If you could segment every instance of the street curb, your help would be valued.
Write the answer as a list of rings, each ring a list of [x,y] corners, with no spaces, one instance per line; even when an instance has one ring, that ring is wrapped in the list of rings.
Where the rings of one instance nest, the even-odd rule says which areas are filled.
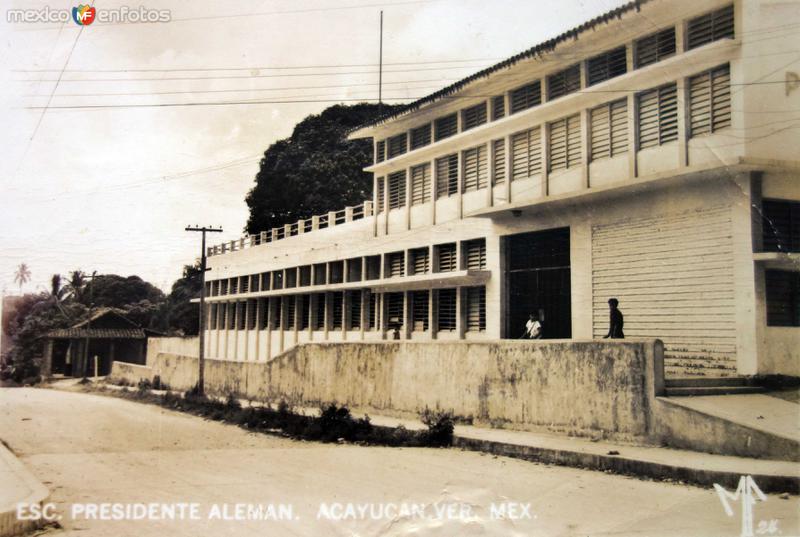
[[[8,504],[0,505],[0,537],[12,537],[38,528],[43,525],[43,519],[35,520],[17,520],[17,503],[41,505],[47,501],[51,492],[25,467],[13,453],[0,443],[0,465],[4,465],[10,472],[16,480],[23,483],[24,487],[28,492],[25,496],[16,499]]]
[[[638,476],[643,476],[661,480],[681,481],[697,485],[710,487],[716,484],[735,489],[742,475],[740,473],[684,466],[671,465],[655,462],[616,456],[546,448],[461,437],[454,434],[453,441],[454,447],[537,462]],[[791,476],[771,474],[750,474],[763,492],[783,493],[800,494],[800,476]]]

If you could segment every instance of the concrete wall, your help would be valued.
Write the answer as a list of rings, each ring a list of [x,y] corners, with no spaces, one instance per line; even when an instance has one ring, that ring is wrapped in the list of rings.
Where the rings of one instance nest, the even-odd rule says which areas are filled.
[[[475,343],[465,342],[428,342],[328,343],[302,345],[267,363],[246,363],[215,360],[206,360],[206,391],[222,395],[233,392],[253,399],[274,400],[284,399],[294,404],[312,404],[334,402],[354,408],[397,414],[416,414],[427,407],[452,411],[458,416],[522,429],[544,427],[553,430],[578,434],[607,434],[621,438],[646,436],[650,427],[653,392],[662,357],[661,342],[628,340],[613,342],[552,340],[539,342],[505,341]],[[197,377],[197,359],[160,352],[151,362],[151,374],[157,375],[174,389],[185,390],[195,385]],[[116,364],[113,376],[135,382],[144,371],[134,366]]]
[[[150,360],[155,357],[160,353],[167,353],[198,357],[199,347],[199,338],[195,336],[192,337],[173,337],[149,338],[147,345],[147,365],[150,365]]]

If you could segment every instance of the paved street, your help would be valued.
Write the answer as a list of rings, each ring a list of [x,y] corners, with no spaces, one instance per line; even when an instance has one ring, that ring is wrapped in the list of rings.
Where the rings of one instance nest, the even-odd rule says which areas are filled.
[[[716,492],[693,487],[652,482],[582,470],[548,466],[455,450],[374,448],[299,442],[251,433],[240,428],[110,397],[41,389],[0,389],[0,436],[34,474],[52,490],[51,500],[57,504],[63,528],[51,534],[89,536],[202,535],[271,536],[294,535],[556,535],[737,536],[741,534],[740,504],[733,505],[735,515],[727,518]],[[197,504],[197,519],[166,520],[98,520],[82,515],[71,518],[71,510],[106,503],[134,504],[156,502],[160,504]],[[786,500],[772,495],[754,507],[754,519],[787,535],[798,535],[798,498]],[[235,504],[261,504],[265,520],[219,520],[215,514],[235,515]],[[491,519],[490,506],[500,507],[514,501],[524,505],[515,511],[519,520]],[[367,520],[335,520],[354,514],[363,512]],[[357,510],[369,503],[372,511]],[[528,520],[524,504],[530,504]]]

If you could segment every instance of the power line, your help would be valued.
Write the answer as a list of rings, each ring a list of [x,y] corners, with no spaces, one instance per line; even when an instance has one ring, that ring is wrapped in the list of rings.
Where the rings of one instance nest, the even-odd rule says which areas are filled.
[[[95,109],[118,108],[150,108],[173,107],[206,106],[247,105],[272,104],[294,104],[360,101],[358,102],[368,102],[375,99],[354,99],[350,98],[334,99],[314,99],[279,100],[253,100],[194,102],[178,103],[126,104],[94,105],[70,105],[50,106],[49,109]],[[605,93],[615,94],[645,91],[650,87],[644,88],[605,90],[586,90],[576,91],[571,94],[582,94]],[[489,98],[496,95],[468,94],[470,95],[454,95],[442,96],[441,99],[471,99],[477,97]],[[745,86],[779,84],[785,84],[785,81],[764,81],[760,82],[740,83],[731,83],[730,86]],[[385,99],[398,100],[416,100],[422,97],[397,97]],[[41,109],[47,107],[37,106],[27,106],[23,109]]]

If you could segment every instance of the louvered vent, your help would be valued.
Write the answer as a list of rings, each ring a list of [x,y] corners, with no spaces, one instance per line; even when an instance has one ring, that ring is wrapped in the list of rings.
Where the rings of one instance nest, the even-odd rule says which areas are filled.
[[[494,184],[501,184],[505,182],[506,178],[506,162],[505,139],[499,139],[492,142],[493,150],[493,154],[492,161]]]
[[[411,293],[412,307],[412,331],[427,331],[429,327],[429,291],[415,291]]]
[[[298,298],[298,310],[297,314],[298,326],[297,325],[298,330],[306,330],[309,326],[310,313],[309,300],[309,295],[300,295]]]
[[[430,270],[429,248],[419,248],[410,251],[412,261],[413,273],[415,275],[428,273]]]
[[[324,293],[320,293],[315,296],[315,317],[314,328],[320,330],[325,328],[326,295]]]
[[[411,150],[431,144],[431,125],[430,123],[411,130]]]
[[[716,132],[731,125],[730,71],[728,64],[689,78],[690,106],[690,126],[691,136],[697,136]]]
[[[455,135],[457,132],[457,116],[454,112],[453,114],[440,118],[436,119],[434,123],[435,141],[437,141]]]
[[[624,74],[627,72],[626,54],[626,47],[622,46],[589,59],[587,62],[588,80],[587,82],[589,86],[611,79]]]
[[[403,154],[407,151],[407,136],[406,132],[388,139],[388,158],[390,159],[398,155]]]
[[[387,276],[391,278],[394,277],[400,277],[404,276],[404,252],[400,251],[387,254]]]
[[[677,119],[677,85],[673,83],[641,93],[638,97],[638,148],[643,149],[660,145],[676,140],[678,136]]]
[[[510,95],[510,113],[513,114],[532,107],[541,104],[541,84],[538,80],[512,91]]]
[[[732,5],[716,11],[695,18],[689,21],[687,25],[687,49],[692,49],[712,42],[717,40],[734,37],[734,11]]]
[[[670,27],[640,39],[635,42],[634,51],[634,62],[636,67],[639,68],[656,63],[674,55],[676,52],[676,36],[674,27]]]
[[[425,164],[411,168],[411,205],[418,205],[430,201],[430,184],[431,180],[430,175],[430,164]]]
[[[452,195],[458,193],[458,154],[453,154],[436,160],[436,173],[437,197],[443,197]]]
[[[456,271],[457,269],[456,244],[451,244],[437,245],[438,261],[437,272],[445,272]]]
[[[553,171],[571,168],[581,163],[581,129],[580,114],[575,115],[556,121],[550,124],[550,133],[549,156],[550,170]]]
[[[376,142],[376,162],[381,162],[385,160],[385,156],[386,144],[384,139],[380,141]]]
[[[591,132],[591,159],[596,160],[613,157],[628,152],[627,99],[621,99],[595,108],[590,112]]]
[[[485,287],[472,287],[466,288],[465,299],[466,297],[466,327],[467,331],[474,332],[484,331],[486,328],[486,296]]]
[[[512,181],[516,180],[525,179],[533,175],[541,173],[541,129],[537,127],[532,129],[518,133],[512,136],[511,141],[511,163],[512,167],[511,174]]]
[[[403,313],[404,307],[404,293],[397,292],[395,293],[387,293],[384,295],[386,302],[387,325],[390,329],[396,326],[402,330],[404,323],[404,317]]]
[[[464,192],[469,192],[484,188],[488,185],[488,172],[486,154],[486,146],[483,145],[463,151],[464,167]]]
[[[577,91],[581,89],[580,63],[570,67],[547,77],[548,91],[548,100],[553,100]]]
[[[487,107],[485,101],[471,107],[467,108],[462,111],[462,131],[471,129],[487,122]]]
[[[401,171],[392,173],[388,176],[389,190],[389,209],[396,209],[405,206],[406,200],[406,176],[405,169]]]
[[[332,309],[331,314],[332,320],[331,325],[331,329],[342,329],[343,325],[343,292],[332,293]]]
[[[492,121],[497,120],[505,116],[505,98],[503,95],[492,97]]]
[[[441,331],[454,331],[456,328],[456,289],[440,289],[438,292],[438,305],[437,309],[438,317],[438,329]]]
[[[385,178],[380,176],[377,180],[376,212],[379,213],[384,210],[385,196]]]
[[[486,246],[485,239],[477,239],[466,242],[464,246],[464,252],[466,269],[471,270],[484,270],[486,267]]]

